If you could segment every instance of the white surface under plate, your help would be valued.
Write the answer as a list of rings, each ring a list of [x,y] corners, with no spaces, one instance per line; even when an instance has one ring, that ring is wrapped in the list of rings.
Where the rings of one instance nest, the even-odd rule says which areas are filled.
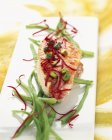
[[[90,90],[86,100],[82,109],[80,112],[80,114],[79,118],[75,121],[74,122],[74,128],[65,127],[63,128],[60,127],[60,124],[55,124],[54,128],[60,135],[63,139],[64,140],[94,140],[94,128],[95,108],[96,88],[97,66],[97,52],[98,30],[98,20],[94,17],[66,17],[67,21],[73,25],[78,29],[78,33],[75,37],[75,39],[79,44],[81,49],[91,51],[93,51],[95,55],[93,58],[89,58],[83,59],[81,60],[84,66],[84,71],[82,75],[81,74],[81,78],[93,80],[95,82],[94,83]],[[26,76],[21,79],[26,82],[30,74],[34,67],[34,62],[26,62],[22,60],[23,58],[27,59],[32,58],[32,57],[29,45],[30,43],[28,39],[32,34],[35,30],[29,30],[23,29],[19,36],[13,55],[5,81],[2,90],[0,97],[0,139],[3,140],[9,140],[12,135],[20,124],[13,116],[12,114],[12,110],[17,109],[21,109],[24,105],[12,96],[11,89],[6,86],[11,85],[15,86],[18,84],[14,81],[22,74],[26,74],[24,75]],[[81,98],[83,94],[83,89],[77,86],[72,90],[72,93],[68,96],[66,98],[62,105],[58,106],[56,109],[59,111],[64,112],[68,110],[76,104],[78,103]],[[35,135],[32,129],[25,131],[21,136],[16,139],[20,140],[24,140],[25,139],[30,140],[34,140],[35,139]],[[55,28],[59,19],[60,18],[47,18],[47,21],[50,26]],[[43,36],[38,36],[37,35],[38,39],[42,37]],[[41,19],[38,19],[37,22],[41,21]]]

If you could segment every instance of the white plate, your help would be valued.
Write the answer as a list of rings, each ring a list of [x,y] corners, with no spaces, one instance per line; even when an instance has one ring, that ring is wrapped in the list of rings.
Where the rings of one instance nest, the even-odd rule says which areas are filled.
[[[97,66],[97,56],[98,26],[98,22],[97,18],[93,17],[66,17],[67,21],[73,25],[78,29],[78,33],[75,37],[76,41],[79,43],[80,47],[84,50],[93,51],[95,54],[94,58],[82,59],[82,61],[84,65],[84,71],[82,75],[81,74],[81,78],[89,79],[94,81],[94,83],[89,92],[88,96],[82,109],[80,112],[80,116],[79,117],[74,123],[74,128],[72,129],[68,127],[61,128],[59,124],[55,124],[54,128],[61,136],[64,140],[75,140],[73,139],[80,140],[93,140],[94,138],[94,128],[95,108],[96,88]],[[7,140],[9,140],[12,135],[20,123],[12,116],[12,112],[11,111],[15,109],[21,109],[24,105],[18,101],[19,100],[13,98],[11,93],[11,89],[10,89],[6,86],[11,85],[15,86],[17,85],[15,81],[21,74],[25,74],[25,77],[21,79],[26,82],[33,68],[34,64],[33,62],[25,62],[21,60],[24,58],[32,58],[31,52],[30,50],[28,37],[31,37],[31,34],[36,30],[30,30],[22,29],[22,31],[19,36],[13,55],[5,81],[1,92],[0,99],[0,139]],[[78,93],[82,93],[82,89],[81,89],[77,87],[77,88],[73,90],[72,94],[66,98],[64,105],[60,107],[62,112],[62,108],[64,111],[68,109],[72,106],[79,101],[82,96],[83,95]],[[28,130],[20,137],[16,139],[21,140],[25,139],[29,140],[34,140],[35,138],[34,133],[32,130]],[[59,19],[57,18],[47,18],[47,22],[51,27],[55,27],[56,26]],[[39,35],[38,38],[42,38]],[[41,21],[41,19],[39,20],[37,21]],[[60,109],[57,110],[60,111]],[[71,99],[72,96],[72,101]]]

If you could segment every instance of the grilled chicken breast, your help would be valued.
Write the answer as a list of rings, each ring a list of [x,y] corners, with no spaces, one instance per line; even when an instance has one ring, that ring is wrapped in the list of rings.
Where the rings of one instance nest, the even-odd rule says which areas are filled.
[[[38,78],[40,85],[41,85],[44,92],[47,96],[57,98],[55,99],[59,100],[63,99],[66,95],[68,95],[74,83],[74,79],[75,77],[79,77],[83,70],[83,65],[80,61],[81,57],[81,53],[80,49],[75,46],[64,38],[60,37],[50,37],[48,36],[42,41],[41,46],[38,50],[38,59],[36,67],[36,70],[38,74]]]

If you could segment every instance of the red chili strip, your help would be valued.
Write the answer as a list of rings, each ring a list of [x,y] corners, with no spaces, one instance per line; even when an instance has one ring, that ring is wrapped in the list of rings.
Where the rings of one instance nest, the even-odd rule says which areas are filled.
[[[67,113],[63,114],[65,113],[60,113],[55,110],[52,106],[48,104],[48,105],[53,111],[59,115],[65,115]]]
[[[46,36],[44,40],[46,40],[48,43],[51,39],[52,41],[53,35],[54,37],[54,32],[49,33],[47,36]]]
[[[46,27],[32,34],[33,35],[34,35],[38,33],[48,29],[49,27],[47,23],[46,25],[46,20],[44,20],[38,23],[32,24],[30,25],[37,25],[43,23],[44,23]]]
[[[58,53],[60,52],[56,52],[57,56],[61,59],[65,66],[72,70],[76,71],[77,70],[73,68],[66,64],[66,63]]]
[[[49,79],[50,73],[50,72],[48,73],[47,74],[45,81],[45,85],[46,87]]]
[[[16,92],[19,98],[23,103],[25,107],[24,111],[25,109],[26,111],[26,106],[27,106],[25,101],[24,100],[15,87],[11,86],[7,86],[10,88],[14,89]]]
[[[79,115],[79,114],[76,115],[70,118],[70,120],[68,122],[69,125],[72,129],[73,125],[74,124],[71,124],[72,121],[76,119]]]
[[[75,114],[76,110],[74,109],[72,109],[65,114],[56,120],[57,121],[61,120],[63,118],[67,115],[72,112],[74,112],[73,116]]]
[[[72,32],[76,34],[78,31],[74,26],[68,23],[67,23],[70,27],[72,27],[71,33]]]
[[[61,91],[68,91],[72,89],[64,89],[62,90],[58,90]]]
[[[43,23],[47,22],[46,21],[45,19],[40,22],[38,23],[29,24],[32,25],[37,25]]]
[[[33,35],[37,34],[38,33],[48,29],[49,28],[48,24],[46,27],[32,34]]]

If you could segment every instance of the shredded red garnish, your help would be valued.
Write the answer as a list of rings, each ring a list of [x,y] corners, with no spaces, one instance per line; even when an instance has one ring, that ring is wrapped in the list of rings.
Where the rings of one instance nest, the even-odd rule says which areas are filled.
[[[45,24],[45,28],[42,29],[32,34],[33,35],[34,35],[41,32],[46,30],[50,28],[49,27],[48,24],[46,24],[46,20],[44,20],[40,22],[33,25],[38,25],[42,23],[44,23]]]
[[[26,76],[23,74],[19,76],[19,83],[16,87],[16,88],[20,86],[21,84],[21,77]]]
[[[66,115],[66,113],[60,113],[55,110],[52,106],[48,104],[48,105],[53,111],[59,115]]]
[[[66,64],[66,63],[60,55],[60,52],[56,52],[57,55],[60,60],[62,60],[62,65],[64,65],[70,69],[74,71],[75,71],[77,70],[73,68]]]
[[[70,120],[68,122],[69,125],[72,129],[73,125],[74,124],[71,124],[72,121],[76,119],[79,115],[79,114],[76,115],[70,118]]]
[[[45,23],[46,21],[46,19],[43,20],[37,23],[29,24],[31,25],[35,25],[33,26],[38,25],[42,23]]]
[[[19,79],[20,83],[15,87],[18,88],[21,84],[21,77],[26,76],[23,74],[19,76]],[[13,92],[12,95],[13,96],[14,96]]]
[[[55,120],[57,121],[61,120],[63,118],[67,115],[72,112],[74,112],[73,115],[72,114],[71,118],[68,123],[70,123],[71,122],[73,117],[72,116],[74,116],[75,112],[76,114],[76,110],[74,108],[69,111],[66,113],[60,113],[55,110],[52,106],[48,104],[48,105],[56,114],[61,115],[61,117]],[[75,118],[74,117],[74,119],[75,119]]]
[[[75,114],[76,110],[74,109],[72,109],[66,113],[62,116],[55,121],[57,121],[61,120],[63,118],[67,115],[72,112],[74,112],[73,116]]]
[[[25,107],[24,110],[26,110],[26,105],[27,107],[26,103],[22,97],[19,93],[17,89],[16,88],[12,86],[7,86],[10,88],[11,88],[16,91],[17,95],[19,98],[23,103]]]
[[[76,34],[78,31],[76,28],[67,22],[68,25],[72,28],[71,31],[72,32]]]

